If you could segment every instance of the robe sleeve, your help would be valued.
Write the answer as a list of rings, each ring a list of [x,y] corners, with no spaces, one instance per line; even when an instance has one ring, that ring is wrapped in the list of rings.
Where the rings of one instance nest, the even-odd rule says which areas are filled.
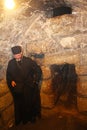
[[[13,91],[13,88],[11,84],[12,80],[12,76],[10,70],[11,69],[10,62],[9,62],[7,67],[6,74],[6,78],[7,84],[10,90]]]
[[[33,64],[34,76],[34,85],[38,85],[38,88],[40,86],[42,79],[42,71],[40,66],[36,64],[38,63],[34,62]]]

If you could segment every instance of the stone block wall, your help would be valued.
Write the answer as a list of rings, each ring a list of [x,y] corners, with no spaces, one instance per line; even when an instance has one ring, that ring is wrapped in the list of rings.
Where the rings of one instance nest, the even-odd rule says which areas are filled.
[[[43,71],[44,79],[49,79],[49,80],[43,80],[41,94],[42,102],[43,106],[47,106],[48,103],[52,108],[52,103],[54,102],[55,98],[54,94],[52,95],[45,94],[43,93],[44,89],[49,89],[47,88],[51,87],[51,83],[50,79],[48,78],[51,76],[49,67],[53,64],[62,64],[66,63],[75,64],[76,72],[78,76],[77,90],[79,94],[78,93],[77,102],[78,110],[81,111],[87,111],[87,82],[85,81],[87,74],[87,21],[87,1],[81,0],[76,1],[70,0],[66,0],[67,4],[69,2],[72,6],[73,11],[72,14],[70,14],[59,16],[52,18],[47,18],[44,11],[36,11],[31,14],[33,15],[26,15],[26,10],[28,10],[28,6],[24,4],[14,11],[10,12],[9,11],[5,12],[4,10],[2,17],[0,17],[0,126],[2,123],[2,117],[4,118],[5,122],[5,124],[8,124],[8,119],[6,119],[10,116],[6,117],[5,116],[4,112],[9,113],[9,110],[13,112],[13,106],[11,106],[12,100],[12,98],[8,90],[4,81],[6,80],[6,70],[8,62],[12,57],[11,48],[12,46],[16,45],[20,45],[23,47],[24,55],[28,56],[31,54],[29,53],[34,53],[38,54],[43,53],[45,56],[40,64]],[[85,105],[83,109],[83,104],[85,104]],[[11,116],[10,118],[14,115],[10,114]]]
[[[14,124],[14,105],[12,96],[9,90],[5,80],[1,80],[0,83],[0,129],[3,129],[1,130],[8,128],[13,122]]]
[[[56,91],[53,91],[52,86],[52,76],[50,68],[47,66],[43,66],[42,65],[41,70],[42,68],[43,78],[41,86],[41,106],[45,108],[53,108],[55,105],[56,100],[57,96],[56,95]]]

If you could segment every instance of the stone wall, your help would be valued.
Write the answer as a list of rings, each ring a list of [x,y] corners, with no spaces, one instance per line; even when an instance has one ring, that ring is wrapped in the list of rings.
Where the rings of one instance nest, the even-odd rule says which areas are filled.
[[[72,14],[69,14],[56,17],[52,18],[46,18],[44,11],[38,11],[31,14],[33,15],[26,15],[26,11],[28,7],[26,5],[28,4],[26,4],[15,11],[12,12],[4,11],[2,17],[1,16],[0,29],[0,47],[1,45],[0,52],[0,74],[1,72],[0,79],[6,78],[5,77],[6,67],[9,59],[12,58],[11,50],[10,49],[13,45],[17,45],[18,44],[23,46],[24,52],[25,55],[29,55],[29,53],[34,53],[32,52],[38,53],[43,52],[45,55],[45,63],[43,64],[48,64],[48,65],[56,62],[58,63],[71,62],[75,63],[77,65],[81,65],[86,64],[87,60],[86,59],[87,51],[87,46],[86,42],[87,42],[86,38],[87,32],[87,21],[85,18],[87,14],[87,10],[84,8],[75,6],[73,2],[69,3],[73,5],[73,10]],[[50,59],[51,57],[52,61]],[[55,59],[56,56],[56,61]]]
[[[78,76],[77,90],[78,92],[77,104],[79,111],[87,111],[87,57],[87,27],[87,18],[86,20],[87,12],[87,7],[86,9],[87,4],[86,0],[84,2],[80,0],[81,4],[77,2],[79,1],[66,0],[67,4],[69,1],[72,6],[73,11],[72,14],[68,14],[51,18],[47,18],[44,11],[40,11],[38,10],[31,13],[26,14],[26,10],[28,10],[28,6],[27,3],[24,4],[14,11],[8,12],[10,11],[3,11],[1,16],[0,14],[0,81],[1,79],[0,86],[0,92],[5,94],[0,94],[0,123],[1,125],[3,121],[1,118],[5,119],[4,123],[8,125],[8,118],[6,114],[5,118],[4,118],[5,112],[4,110],[8,111],[8,115],[10,110],[11,111],[12,111],[11,117],[14,113],[13,112],[13,107],[11,104],[12,100],[11,99],[13,98],[6,98],[10,96],[9,90],[5,90],[6,84],[5,85],[6,75],[6,70],[8,62],[12,57],[11,48],[12,46],[16,45],[20,45],[22,46],[24,51],[24,55],[29,56],[33,53],[39,54],[43,53],[45,56],[42,61],[41,63],[41,67],[43,71],[45,78],[49,73],[48,77],[52,76],[51,75],[49,69],[51,64],[62,64],[66,63],[75,64],[76,68],[76,72]],[[42,104],[43,106],[48,104],[48,106],[52,106],[53,101],[55,100],[52,94],[48,96],[42,92],[41,95],[42,100]],[[42,88],[51,86],[51,84],[50,80],[43,81]],[[14,119],[10,117],[11,120]],[[9,104],[5,104],[9,102]],[[6,101],[9,100],[8,102]]]
[[[11,125],[14,121],[14,105],[12,96],[9,90],[5,81],[6,80],[0,80],[0,129],[2,129],[0,130],[5,129]]]

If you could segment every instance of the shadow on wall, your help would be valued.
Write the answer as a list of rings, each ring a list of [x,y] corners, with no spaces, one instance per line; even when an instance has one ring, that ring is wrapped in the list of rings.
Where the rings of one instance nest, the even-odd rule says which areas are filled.
[[[76,91],[77,87],[76,89],[77,81],[77,75],[75,70],[75,66],[76,65],[72,64],[64,63],[66,64],[59,65],[55,64],[51,65],[50,70],[51,68],[52,78],[52,87],[53,91],[56,91],[58,95],[57,94],[57,98],[56,102],[57,102],[61,99],[62,101],[66,101],[67,104],[68,102],[68,105],[75,104],[76,106],[76,99],[77,101],[76,96],[77,92]]]

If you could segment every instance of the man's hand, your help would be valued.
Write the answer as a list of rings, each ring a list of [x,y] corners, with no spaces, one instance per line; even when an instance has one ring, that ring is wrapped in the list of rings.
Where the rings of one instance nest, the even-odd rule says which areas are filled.
[[[11,83],[12,87],[15,87],[16,85],[15,81],[12,81]]]

